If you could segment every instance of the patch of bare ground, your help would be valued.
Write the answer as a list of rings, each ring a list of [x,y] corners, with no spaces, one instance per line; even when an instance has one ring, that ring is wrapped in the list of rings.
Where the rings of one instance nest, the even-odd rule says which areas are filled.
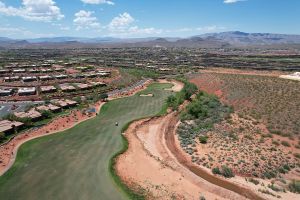
[[[131,124],[125,134],[125,135],[129,142],[129,147],[127,151],[118,158],[116,166],[117,173],[123,181],[138,192],[144,193],[148,199],[199,199],[202,195],[207,199],[243,199],[245,198],[233,192],[208,182],[191,171],[179,162],[166,145],[165,135],[168,127],[172,126],[174,130],[178,118],[174,118],[174,112],[164,117],[142,120]]]

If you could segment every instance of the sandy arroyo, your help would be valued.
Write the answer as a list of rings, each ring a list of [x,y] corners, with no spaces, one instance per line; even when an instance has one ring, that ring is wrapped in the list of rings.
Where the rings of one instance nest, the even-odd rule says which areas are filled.
[[[130,125],[125,135],[129,142],[129,149],[117,159],[116,169],[118,174],[125,183],[137,190],[141,190],[142,187],[144,192],[145,190],[148,199],[199,199],[201,195],[208,199],[246,199],[246,198],[228,190],[214,185],[201,178],[179,163],[177,160],[169,150],[166,144],[164,132],[165,132],[169,122],[174,117],[174,113],[171,113],[166,116],[158,118],[141,120]]]

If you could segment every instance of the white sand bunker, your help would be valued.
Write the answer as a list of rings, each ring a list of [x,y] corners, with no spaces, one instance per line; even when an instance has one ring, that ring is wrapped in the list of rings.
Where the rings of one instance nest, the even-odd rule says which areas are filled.
[[[296,73],[289,75],[281,75],[280,78],[282,78],[287,79],[300,81],[300,72],[296,72]]]
[[[151,94],[141,94],[140,97],[153,97],[155,95]]]

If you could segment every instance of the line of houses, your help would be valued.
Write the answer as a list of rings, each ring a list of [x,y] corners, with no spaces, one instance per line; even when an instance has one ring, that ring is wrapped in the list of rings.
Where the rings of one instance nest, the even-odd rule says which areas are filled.
[[[54,75],[33,76],[22,76],[24,77],[16,76],[7,76],[3,78],[3,81],[6,82],[14,82],[18,81],[29,82],[39,81],[43,81],[56,80],[54,79],[61,80],[71,78],[79,79],[80,78],[93,78],[102,77],[106,77],[110,76],[110,72],[106,71],[104,72],[96,72],[81,74],[68,75],[64,74]]]
[[[70,108],[76,106],[78,103],[75,101],[67,99],[61,99],[59,100],[52,100],[50,104],[46,105],[40,105],[27,111],[18,112],[14,112],[13,114],[17,119],[21,120],[19,121],[5,120],[0,120],[0,132],[4,133],[7,135],[19,130],[23,127],[24,127],[24,122],[19,122],[25,119],[29,119],[33,122],[39,121],[43,118],[43,114],[41,114],[45,111],[49,111],[53,113],[57,113],[62,111],[62,109]]]
[[[16,93],[20,96],[24,96],[35,95],[37,94],[37,89],[39,88],[40,93],[44,94],[47,93],[51,93],[56,92],[59,90],[61,90],[63,92],[73,92],[79,90],[88,90],[97,87],[102,87],[107,85],[103,82],[91,82],[89,83],[69,83],[59,84],[57,87],[53,86],[47,86],[31,87],[27,87],[13,88],[15,89],[9,88],[0,88],[0,96],[10,96]]]

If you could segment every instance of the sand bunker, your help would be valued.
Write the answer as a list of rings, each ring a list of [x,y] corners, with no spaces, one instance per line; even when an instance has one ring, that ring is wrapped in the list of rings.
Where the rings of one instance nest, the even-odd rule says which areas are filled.
[[[181,82],[174,80],[169,81],[164,79],[160,79],[159,81],[158,79],[159,83],[172,83],[173,85],[173,87],[171,88],[166,88],[165,90],[176,92],[177,92],[181,91],[184,86],[185,85]]]
[[[155,95],[151,94],[141,94],[140,97],[153,97]]]
[[[281,75],[280,78],[292,80],[295,80],[300,81],[300,76],[300,72],[298,72],[299,74],[295,75],[297,74],[293,75]]]

